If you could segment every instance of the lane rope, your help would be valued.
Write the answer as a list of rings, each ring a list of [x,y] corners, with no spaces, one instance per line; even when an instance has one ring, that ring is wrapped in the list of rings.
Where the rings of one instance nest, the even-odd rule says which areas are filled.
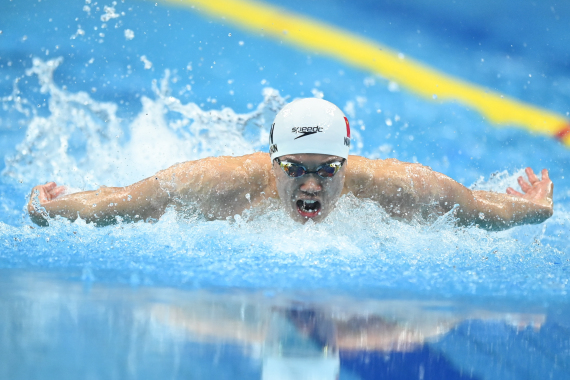
[[[263,3],[246,0],[160,0],[164,3],[190,8],[217,17],[252,31],[272,36],[282,41],[315,53],[326,55],[348,64],[380,75],[395,82],[400,86],[424,98],[431,100],[436,97],[438,101],[457,101],[477,111],[490,122],[499,126],[519,126],[535,133],[550,135],[570,147],[570,121],[558,113],[529,104],[448,75],[414,61],[381,44],[316,20],[292,13],[283,9]]]

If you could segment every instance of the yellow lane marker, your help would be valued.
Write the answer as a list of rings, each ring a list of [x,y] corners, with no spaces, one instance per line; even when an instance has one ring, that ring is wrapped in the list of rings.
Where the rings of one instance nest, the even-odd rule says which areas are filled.
[[[280,40],[316,53],[324,54],[354,66],[376,73],[425,98],[431,99],[435,97],[439,100],[457,101],[477,111],[490,122],[500,125],[519,126],[536,133],[546,134],[555,137],[570,147],[570,121],[557,113],[504,96],[498,93],[453,77],[425,66],[394,51],[378,43],[326,24],[270,5],[248,0],[162,0],[163,2],[184,7],[191,7],[199,11],[222,18],[237,25],[256,32],[274,36]]]

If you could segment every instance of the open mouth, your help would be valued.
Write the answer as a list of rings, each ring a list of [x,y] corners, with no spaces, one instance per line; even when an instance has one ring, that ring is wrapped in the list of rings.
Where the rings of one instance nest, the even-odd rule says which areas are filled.
[[[321,202],[314,200],[298,200],[296,203],[299,214],[305,217],[310,218],[317,216],[320,212],[321,208]]]

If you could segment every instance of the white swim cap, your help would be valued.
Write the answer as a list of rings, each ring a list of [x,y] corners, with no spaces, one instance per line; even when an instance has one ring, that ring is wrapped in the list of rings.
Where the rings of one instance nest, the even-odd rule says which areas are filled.
[[[347,159],[350,145],[350,128],[348,120],[340,109],[330,102],[316,98],[305,98],[296,100],[288,104],[277,114],[271,127],[269,141],[269,150],[272,160],[283,155],[308,153],[334,155]]]

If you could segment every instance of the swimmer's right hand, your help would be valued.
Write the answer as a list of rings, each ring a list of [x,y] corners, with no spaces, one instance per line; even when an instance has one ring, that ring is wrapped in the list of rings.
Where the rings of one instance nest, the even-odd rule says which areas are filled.
[[[28,212],[33,222],[39,225],[47,225],[47,219],[46,221],[47,214],[45,207],[48,203],[54,200],[65,192],[66,188],[65,186],[59,186],[54,182],[49,182],[45,184],[36,186],[32,189],[28,204]]]

